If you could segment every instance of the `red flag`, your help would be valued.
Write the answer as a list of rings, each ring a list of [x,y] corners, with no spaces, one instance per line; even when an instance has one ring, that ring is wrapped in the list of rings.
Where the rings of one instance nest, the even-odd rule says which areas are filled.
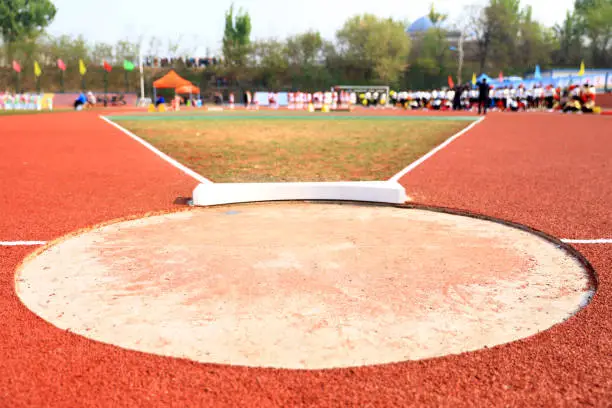
[[[12,65],[13,69],[18,73],[22,72],[21,71],[21,68],[18,62],[14,60],[13,59]]]
[[[57,60],[57,64],[58,68],[62,71],[64,71],[66,70],[66,66],[64,62],[60,59]]]
[[[108,62],[104,61],[103,64],[105,70],[110,73],[112,71],[112,67]]]
[[[448,85],[450,89],[454,88],[454,83],[451,75],[449,75],[448,78]]]
[[[504,72],[500,71],[499,76],[499,81],[502,82],[503,82],[504,78],[503,73]]]

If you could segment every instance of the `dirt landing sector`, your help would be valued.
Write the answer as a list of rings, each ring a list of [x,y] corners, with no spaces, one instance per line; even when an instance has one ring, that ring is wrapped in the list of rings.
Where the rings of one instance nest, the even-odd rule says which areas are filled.
[[[111,224],[59,242],[24,264],[16,276],[17,294],[31,310],[56,326],[99,341],[134,350],[213,363],[267,367],[315,369],[367,365],[428,358],[490,347],[530,336],[568,318],[587,302],[592,294],[587,271],[568,253],[538,236],[494,222],[424,210],[343,204],[274,203],[200,209]]]

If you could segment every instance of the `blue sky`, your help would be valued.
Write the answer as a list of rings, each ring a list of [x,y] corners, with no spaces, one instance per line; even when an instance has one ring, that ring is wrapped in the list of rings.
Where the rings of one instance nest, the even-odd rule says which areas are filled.
[[[105,41],[112,42],[125,38],[133,40],[143,37],[145,51],[148,47],[149,40],[153,35],[163,41],[161,51],[165,51],[167,42],[180,40],[183,51],[193,52],[197,55],[205,55],[207,48],[214,52],[220,48],[223,29],[223,15],[233,1],[226,0],[53,0],[59,11],[49,30],[53,34],[83,35],[91,42]],[[311,29],[319,30],[325,38],[332,39],[336,31],[348,17],[356,14],[369,13],[408,21],[412,21],[427,13],[431,2],[415,0],[302,0],[298,1],[278,0],[234,0],[236,8],[242,7],[251,14],[254,38],[284,37]],[[553,8],[549,0],[522,0],[522,5],[532,5],[535,18],[550,26],[562,20],[566,11],[572,7],[574,0],[555,0]],[[469,5],[483,4],[486,0],[438,0],[433,2],[437,10],[448,14],[451,22],[459,20]]]

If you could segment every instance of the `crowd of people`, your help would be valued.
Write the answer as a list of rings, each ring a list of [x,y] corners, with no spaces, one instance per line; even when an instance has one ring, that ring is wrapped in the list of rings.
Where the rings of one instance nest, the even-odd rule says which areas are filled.
[[[475,111],[486,114],[488,110],[503,111],[529,111],[538,110],[591,113],[595,111],[596,88],[586,83],[582,85],[571,85],[565,88],[537,85],[529,87],[522,84],[496,87],[489,85],[485,80],[474,85],[468,84],[450,88],[421,91],[399,91],[390,90],[388,94],[380,88],[364,92],[357,92],[345,90],[310,92],[290,92],[283,96],[282,105],[291,110],[336,110],[349,109],[353,106],[380,108],[392,107],[410,110]],[[237,97],[234,93],[230,93],[225,97],[219,92],[214,93],[214,104],[221,106],[227,106],[231,109],[240,104],[248,109],[259,109],[260,102],[273,110],[281,107],[281,95],[277,92],[267,92],[267,101],[264,95],[245,91]],[[176,104],[198,107],[203,106],[199,94],[188,97],[179,98]],[[165,101],[159,99],[155,103],[156,107]]]
[[[74,100],[73,106],[75,110],[89,109],[94,107],[98,105],[103,106],[123,106],[127,104],[127,103],[123,94],[103,94],[96,96],[93,92],[89,91],[87,93],[81,92],[78,97]]]
[[[470,84],[458,86],[452,89],[436,89],[429,91],[413,91],[390,92],[391,104],[410,109],[459,110],[473,111],[477,110],[481,113],[485,113],[489,110],[506,111],[518,111],[539,110],[592,113],[595,108],[596,91],[594,86],[587,84],[581,85],[571,85],[566,88],[536,85],[530,87],[520,84],[497,87],[491,86],[485,80],[474,85]]]

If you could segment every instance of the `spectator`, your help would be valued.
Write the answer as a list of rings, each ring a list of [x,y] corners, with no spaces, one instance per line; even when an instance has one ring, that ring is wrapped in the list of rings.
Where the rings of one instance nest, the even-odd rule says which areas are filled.
[[[483,80],[477,84],[479,92],[478,101],[478,112],[480,116],[482,110],[484,115],[486,115],[489,103],[489,91],[490,89],[485,77]]]
[[[83,106],[87,103],[87,98],[86,96],[82,91],[76,100],[75,99],[74,106],[75,110],[82,110]]]

